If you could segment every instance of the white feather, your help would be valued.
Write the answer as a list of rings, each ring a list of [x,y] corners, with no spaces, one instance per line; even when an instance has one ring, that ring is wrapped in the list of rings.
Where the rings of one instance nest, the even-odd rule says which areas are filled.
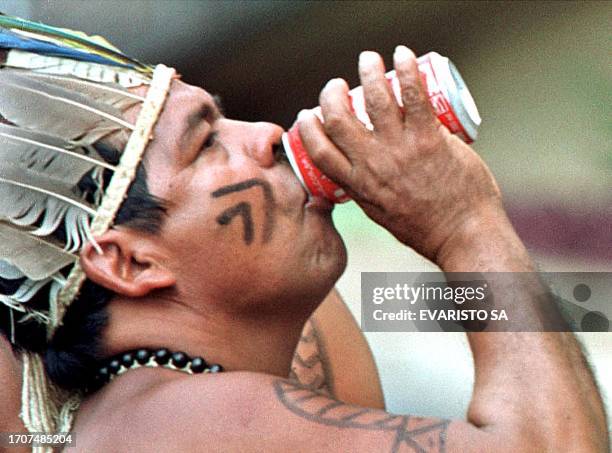
[[[39,194],[55,198],[68,204],[78,208],[94,216],[96,211],[92,206],[82,200],[72,191],[73,185],[65,183],[52,177],[9,165],[0,166],[0,188],[3,182],[8,187],[3,193],[10,194],[10,186],[16,187],[14,199],[17,200],[23,197],[26,201],[31,202],[41,201],[45,198],[39,198],[34,195]],[[6,206],[9,203],[2,203]]]
[[[71,59],[49,56],[14,49],[9,51],[4,65],[9,67],[29,69],[42,73],[61,75],[71,75],[81,79],[104,83],[117,83],[126,88],[134,87],[149,83],[147,77],[136,71],[119,67],[113,67],[96,63],[72,60]]]
[[[8,191],[2,189],[5,187],[0,184],[0,197],[10,202],[0,207],[0,218],[4,218],[9,220],[13,223],[20,226],[30,226],[39,218],[45,206],[44,202],[26,201],[21,199],[16,200],[14,194],[11,193],[7,196]]]
[[[90,144],[110,133],[125,128],[132,130],[134,126],[122,119],[120,111],[110,106],[90,99],[79,93],[43,82],[18,75],[13,71],[0,70],[0,86],[3,92],[0,98],[0,114],[14,124],[35,131],[41,131],[70,140],[86,141]]]
[[[92,146],[84,147],[79,146],[75,143],[47,134],[27,130],[10,125],[0,124],[0,166],[4,162],[21,163],[32,169],[39,169],[45,173],[56,174],[59,179],[69,178],[75,185],[85,173],[95,167],[103,167],[114,171],[115,167],[105,162],[98,154]]]
[[[15,293],[9,297],[16,301],[23,303],[28,301],[44,286],[51,281],[51,278],[47,278],[45,279],[36,281],[28,279],[22,283]]]
[[[53,275],[61,269],[75,262],[77,258],[51,242],[33,236],[15,226],[0,222],[0,254],[3,260],[18,268],[24,275],[33,280],[42,280]]]
[[[47,202],[46,208],[44,211],[44,217],[39,227],[30,233],[37,236],[47,236],[53,233],[58,227],[64,219],[66,212],[69,208],[69,206],[60,202],[58,199],[50,198]]]
[[[14,224],[23,227],[33,226],[36,222],[40,222],[38,228],[29,231],[29,234],[40,236],[49,236],[63,223],[66,234],[67,241],[64,247],[70,253],[75,252],[84,242],[93,240],[90,230],[90,215],[77,207],[65,203],[60,200],[37,193],[28,194],[23,191],[15,190],[7,198],[6,194],[10,192],[0,183],[0,197],[15,201],[0,205],[0,216]]]
[[[0,278],[12,280],[23,278],[24,274],[17,268],[13,265],[3,260],[0,260]]]
[[[92,240],[90,229],[90,222],[89,217],[84,214],[84,213],[74,209],[69,209],[67,212],[64,220],[67,240],[66,241],[65,250],[70,253],[73,253],[80,249],[81,246],[84,242]]]
[[[124,110],[138,103],[144,102],[145,98],[132,93],[118,84],[105,84],[87,81],[76,78],[50,74],[38,73],[30,71],[16,71],[17,73],[36,80],[40,80],[47,83],[59,86],[65,89],[81,93],[86,96],[97,101],[113,106],[118,109]]]
[[[22,310],[28,314],[20,318],[19,323],[24,323],[32,319],[41,324],[49,324],[50,320],[50,316],[49,316],[48,312],[26,309]]]
[[[24,307],[18,302],[12,299],[11,297],[0,294],[0,302],[11,309],[22,313],[26,311]]]

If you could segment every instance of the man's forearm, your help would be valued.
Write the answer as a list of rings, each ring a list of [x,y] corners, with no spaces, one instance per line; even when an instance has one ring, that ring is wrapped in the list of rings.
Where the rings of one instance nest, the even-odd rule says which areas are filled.
[[[438,261],[444,272],[503,272],[490,289],[494,293],[496,307],[507,307],[510,313],[532,324],[524,327],[527,332],[488,332],[467,334],[475,360],[475,383],[474,394],[468,413],[469,420],[475,425],[497,433],[505,439],[523,439],[539,451],[606,451],[608,443],[604,409],[594,380],[574,335],[567,332],[536,332],[544,329],[545,315],[539,308],[544,291],[534,274],[530,274],[534,269],[527,253],[502,211],[487,213],[455,233],[439,252]]]

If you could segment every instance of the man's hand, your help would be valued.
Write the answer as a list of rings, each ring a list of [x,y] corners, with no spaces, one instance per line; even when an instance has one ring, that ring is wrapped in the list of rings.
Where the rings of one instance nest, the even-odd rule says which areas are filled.
[[[440,249],[449,238],[486,212],[488,216],[503,216],[499,190],[491,174],[483,162],[471,148],[449,132],[436,118],[420,78],[414,54],[404,46],[398,46],[394,56],[394,64],[401,88],[403,107],[399,107],[384,74],[385,70],[381,57],[373,52],[362,52],[359,62],[359,72],[366,102],[366,108],[374,128],[371,132],[351,112],[346,83],[340,79],[332,79],[320,94],[320,103],[324,120],[323,124],[311,113],[300,116],[300,135],[315,164],[327,175],[342,187],[364,210],[368,216],[391,232],[402,242],[431,259],[435,259]]]

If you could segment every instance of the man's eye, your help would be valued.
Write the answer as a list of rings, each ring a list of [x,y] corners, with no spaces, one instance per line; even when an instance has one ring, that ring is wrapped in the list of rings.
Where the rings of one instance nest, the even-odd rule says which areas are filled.
[[[217,137],[217,132],[212,132],[207,138],[202,147],[203,150],[211,147],[215,144]]]

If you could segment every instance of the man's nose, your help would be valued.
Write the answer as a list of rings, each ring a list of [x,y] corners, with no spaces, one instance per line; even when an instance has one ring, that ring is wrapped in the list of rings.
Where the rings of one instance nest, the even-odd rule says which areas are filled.
[[[275,161],[274,156],[274,148],[281,144],[281,137],[284,131],[281,127],[272,123],[264,122],[258,122],[254,123],[244,123],[248,131],[245,135],[245,140],[244,147],[246,151],[252,159],[256,160],[259,165],[263,167],[269,167],[273,165]]]

